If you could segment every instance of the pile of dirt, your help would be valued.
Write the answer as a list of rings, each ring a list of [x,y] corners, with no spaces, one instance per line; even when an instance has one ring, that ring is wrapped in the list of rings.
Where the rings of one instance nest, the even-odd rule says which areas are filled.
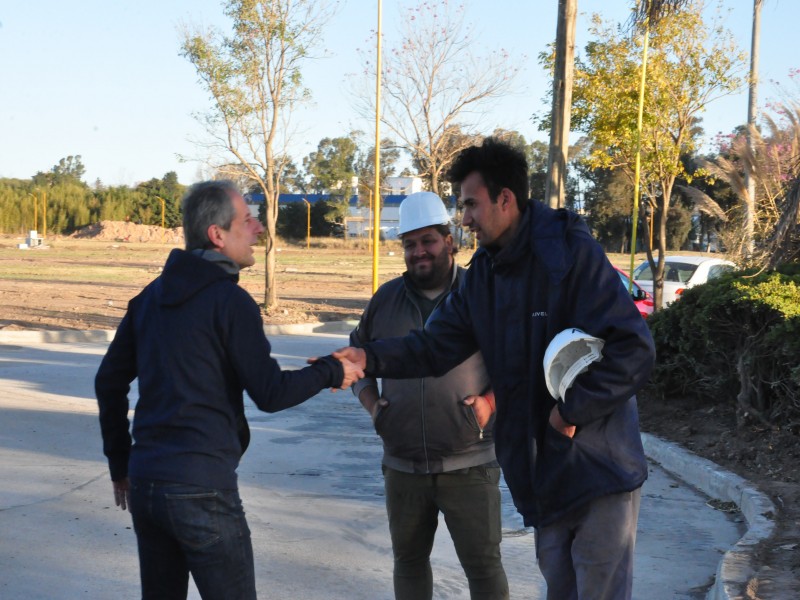
[[[113,221],[105,220],[85,227],[73,233],[70,237],[78,239],[94,239],[104,241],[131,242],[178,244],[183,244],[183,227],[167,229],[158,226],[137,224],[129,221]]]

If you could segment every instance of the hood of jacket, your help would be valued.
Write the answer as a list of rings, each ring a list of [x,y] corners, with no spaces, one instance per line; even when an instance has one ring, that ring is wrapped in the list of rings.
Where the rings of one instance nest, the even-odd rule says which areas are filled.
[[[159,303],[165,306],[176,306],[184,303],[206,288],[222,280],[238,282],[238,271],[234,274],[228,272],[230,265],[236,266],[228,258],[214,251],[189,252],[179,249],[174,249],[170,253],[161,276],[157,279]]]
[[[475,255],[474,260],[482,253],[487,255],[494,269],[502,269],[526,259],[531,255],[535,256],[545,268],[551,283],[556,284],[560,283],[571,269],[575,260],[567,242],[567,233],[583,235],[591,240],[591,234],[586,224],[579,216],[564,209],[552,210],[541,202],[531,201],[520,219],[519,228],[509,244],[494,253],[482,248]]]

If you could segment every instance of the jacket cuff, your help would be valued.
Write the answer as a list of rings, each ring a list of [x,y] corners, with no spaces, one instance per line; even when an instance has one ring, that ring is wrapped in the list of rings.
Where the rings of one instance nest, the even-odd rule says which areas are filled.
[[[375,371],[377,367],[377,358],[371,349],[370,345],[366,345],[362,348],[364,351],[366,356],[365,375],[370,376],[376,376]]]
[[[342,363],[331,355],[327,355],[317,359],[317,364],[324,365],[329,369],[329,382],[328,387],[339,388],[341,387],[344,379],[344,369]]]
[[[111,480],[115,482],[123,480],[128,476],[128,457],[127,455],[123,457],[109,457],[108,461]]]
[[[562,419],[569,425],[574,426],[578,426],[573,421],[564,414],[565,410],[565,402],[557,402],[557,409]]]

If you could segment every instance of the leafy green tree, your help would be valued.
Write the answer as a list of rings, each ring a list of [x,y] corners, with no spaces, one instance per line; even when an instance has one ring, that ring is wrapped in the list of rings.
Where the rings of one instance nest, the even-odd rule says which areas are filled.
[[[143,192],[134,190],[126,186],[113,186],[94,191],[94,195],[98,203],[98,210],[97,221],[103,221],[107,220],[114,221],[137,220],[135,209],[139,206],[143,204],[144,196]]]
[[[368,205],[374,192],[375,154],[375,147],[373,143],[365,152],[361,147],[357,154],[355,165],[356,174],[358,178],[358,193],[361,204]],[[392,140],[385,138],[380,141],[380,181],[385,182],[387,177],[393,176],[396,170],[396,166],[401,154],[400,150]]]
[[[211,136],[217,148],[233,155],[246,170],[265,196],[266,220],[265,309],[272,310],[278,301],[275,285],[276,255],[275,241],[280,183],[290,157],[275,145],[285,137],[292,107],[310,96],[302,84],[302,66],[321,39],[322,28],[332,13],[323,0],[226,0],[223,13],[231,20],[232,30],[229,34],[197,28],[184,30],[182,38],[182,53],[195,67],[202,84],[210,93],[213,105],[211,111],[200,119]]]
[[[622,171],[603,168],[593,169],[587,165],[581,165],[577,168],[582,171],[582,179],[588,183],[584,196],[584,208],[587,214],[587,221],[599,243],[609,252],[625,252],[630,243],[630,199],[632,192],[632,184]]]
[[[280,186],[281,193],[307,193],[307,189],[303,175],[294,162],[290,159],[285,162],[285,166],[281,175]]]
[[[50,171],[46,173],[40,172],[33,177],[33,184],[40,186],[52,186],[67,182],[82,183],[82,179],[85,173],[85,168],[82,162],[80,155],[70,156],[60,159],[59,163],[53,166]]]
[[[39,197],[35,195],[35,191],[30,181],[15,179],[0,179],[0,231],[7,233],[21,233],[34,229],[34,203],[41,203]]]
[[[309,154],[303,161],[306,185],[313,193],[320,194],[327,193],[339,197],[349,197],[351,190],[351,180],[355,175],[355,166],[357,151],[357,145],[352,137],[338,137],[336,138],[325,138],[320,141],[317,149]]]
[[[331,236],[343,221],[343,201],[324,201],[320,200],[311,204],[310,213],[311,235],[317,237]],[[305,239],[308,231],[308,208],[304,202],[293,202],[281,208],[281,217],[278,223],[278,234],[285,238],[294,239]]]
[[[151,225],[161,225],[162,199],[164,202],[164,217],[165,227],[172,228],[180,226],[182,221],[180,209],[180,200],[187,189],[177,181],[177,174],[171,170],[160,179],[154,178],[146,182],[140,183],[135,189],[143,194],[138,204],[133,208],[132,217],[136,222]]]
[[[642,219],[656,216],[657,261],[647,243],[648,259],[655,274],[655,303],[660,306],[667,239],[666,227],[673,187],[677,176],[691,177],[680,157],[693,151],[699,135],[698,123],[702,110],[715,98],[732,92],[740,88],[743,56],[736,48],[729,33],[717,27],[709,27],[703,20],[701,2],[693,2],[688,10],[667,15],[650,29],[651,45],[641,138],[637,135],[639,68],[639,49],[636,42],[595,17],[591,30],[593,38],[586,48],[586,59],[577,61],[573,99],[573,123],[592,140],[592,150],[588,160],[593,167],[623,170],[633,183],[637,150],[641,150],[641,183],[646,196],[656,205],[640,207]],[[649,227],[644,226],[644,234],[648,237]]]

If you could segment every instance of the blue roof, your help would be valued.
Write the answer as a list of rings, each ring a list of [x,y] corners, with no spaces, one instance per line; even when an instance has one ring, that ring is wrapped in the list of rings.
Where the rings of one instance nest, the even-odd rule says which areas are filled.
[[[293,194],[283,193],[279,195],[279,204],[288,204],[301,202],[305,199],[310,203],[314,203],[320,201],[331,200],[331,194]],[[401,202],[408,196],[404,194],[396,194],[382,196],[382,206],[399,206]],[[264,202],[264,194],[246,194],[244,197],[247,202],[260,204]],[[352,207],[358,205],[358,196],[350,196],[349,203]],[[443,198],[448,205],[454,201],[454,196]]]

